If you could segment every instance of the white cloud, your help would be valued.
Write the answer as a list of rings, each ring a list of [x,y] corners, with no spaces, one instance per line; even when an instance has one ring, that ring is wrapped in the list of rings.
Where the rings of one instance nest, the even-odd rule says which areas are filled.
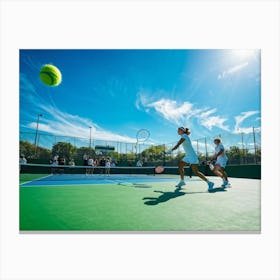
[[[158,113],[164,117],[165,119],[178,125],[184,124],[188,119],[202,111],[198,109],[194,109],[194,105],[188,102],[183,102],[182,104],[178,104],[177,101],[168,99],[160,99],[160,100],[150,103],[146,105],[148,108],[152,108]]]
[[[203,119],[207,118],[211,115],[217,111],[217,109],[213,108],[215,109],[208,110],[200,114],[200,118]]]
[[[245,67],[249,64],[248,62],[244,62],[244,63],[234,66],[230,68],[229,68],[218,75],[218,79],[222,79],[226,78],[231,75],[239,71]]]
[[[91,121],[91,120],[74,115],[64,112],[52,106],[43,104],[38,106],[44,111],[43,116],[40,120],[39,128],[41,132],[42,131],[56,135],[67,136],[74,136],[82,138],[89,138],[90,127],[92,127],[92,139],[97,140],[118,141],[130,143],[135,143],[135,139],[133,138],[117,134],[103,129],[96,124]],[[31,122],[27,124],[28,128],[36,129],[37,122]],[[53,119],[44,119],[44,112],[47,114],[52,116]]]
[[[99,126],[95,123],[89,119],[85,118],[62,111],[56,107],[51,99],[49,100],[49,104],[38,94],[34,85],[28,80],[24,74],[20,74],[20,80],[21,102],[29,104],[32,109],[35,103],[35,107],[39,112],[43,114],[43,117],[40,119],[39,130],[45,132],[57,135],[64,136],[76,136],[76,137],[89,139],[90,132],[89,127],[92,127],[92,139],[97,140],[117,141],[129,143],[135,143],[136,140],[133,138],[118,134],[104,129]],[[26,128],[36,129],[37,122],[30,122],[23,126]],[[24,113],[28,117],[33,116],[27,112]],[[44,116],[48,116],[47,118]]]
[[[246,112],[242,112],[240,115],[236,116],[235,117],[235,125],[233,133],[240,133],[242,132],[246,134],[248,133],[252,133],[252,127],[241,127],[242,123],[247,119],[252,116],[259,113],[259,111],[248,111]]]
[[[175,100],[170,99],[166,98],[160,98],[155,101],[151,99],[152,94],[145,94],[143,91],[137,94],[137,99],[135,105],[138,110],[144,109],[145,113],[149,113],[153,110],[166,120],[179,126],[182,125],[186,125],[186,122],[192,119],[196,119],[200,124],[210,130],[214,127],[217,127],[227,131],[229,131],[229,127],[224,124],[227,120],[227,119],[214,114],[216,113],[217,109],[201,108],[197,108],[194,104],[187,101],[180,103]]]
[[[211,144],[207,142],[206,141],[206,146],[204,140],[205,139],[199,139],[202,141],[192,141],[192,145],[196,152],[198,148],[198,152],[205,153],[205,148],[206,148],[208,153],[213,153],[214,149],[214,146],[211,142]]]
[[[212,130],[213,127],[218,127],[224,130],[229,131],[229,126],[223,124],[228,120],[225,118],[224,118],[217,116],[211,116],[200,120],[201,124],[210,130]]]

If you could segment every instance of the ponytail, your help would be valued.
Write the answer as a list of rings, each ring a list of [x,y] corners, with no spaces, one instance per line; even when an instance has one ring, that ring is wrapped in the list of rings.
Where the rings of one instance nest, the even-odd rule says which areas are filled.
[[[179,127],[180,131],[181,130],[186,134],[188,134],[189,130],[189,128]]]

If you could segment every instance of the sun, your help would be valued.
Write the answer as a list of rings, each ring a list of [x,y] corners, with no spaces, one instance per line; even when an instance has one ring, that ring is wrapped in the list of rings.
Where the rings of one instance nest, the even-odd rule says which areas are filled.
[[[234,49],[236,50],[232,50],[232,54],[237,57],[241,59],[244,59],[255,58],[258,54],[260,50],[256,49]]]

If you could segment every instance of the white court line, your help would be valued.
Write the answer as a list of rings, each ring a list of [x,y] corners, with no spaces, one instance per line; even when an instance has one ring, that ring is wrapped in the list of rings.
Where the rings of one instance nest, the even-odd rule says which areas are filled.
[[[37,181],[54,175],[51,174],[43,177],[42,177],[29,181],[21,183],[20,186],[22,186],[22,185]]]

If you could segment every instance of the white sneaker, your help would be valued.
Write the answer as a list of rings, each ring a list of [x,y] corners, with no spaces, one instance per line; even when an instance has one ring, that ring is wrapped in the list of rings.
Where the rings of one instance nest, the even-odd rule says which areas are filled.
[[[208,191],[212,191],[213,189],[214,183],[209,181],[207,182],[208,186]]]
[[[178,188],[182,187],[182,186],[186,185],[185,181],[181,180],[176,186]]]
[[[225,188],[230,187],[230,183],[228,181],[224,180],[222,185],[220,186]]]

